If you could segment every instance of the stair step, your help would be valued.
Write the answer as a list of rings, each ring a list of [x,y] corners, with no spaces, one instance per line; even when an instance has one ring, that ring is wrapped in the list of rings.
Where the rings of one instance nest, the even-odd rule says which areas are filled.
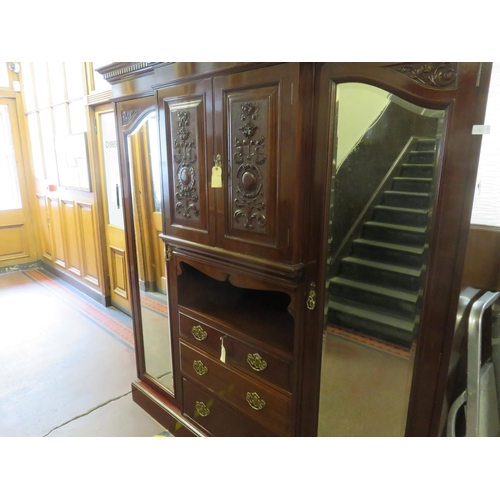
[[[430,193],[418,193],[414,192],[410,193],[399,191],[394,191],[390,190],[384,192],[382,204],[384,205],[408,208],[425,209],[429,207],[430,203]]]
[[[434,159],[435,155],[434,151],[416,151],[414,150],[409,152],[408,159],[408,163],[413,164],[421,164],[434,165]]]
[[[376,337],[406,347],[410,347],[413,338],[414,322],[405,320],[376,312],[372,308],[364,307],[350,301],[336,299],[329,302],[328,322]]]
[[[395,207],[380,205],[374,206],[373,216],[373,220],[376,221],[396,224],[409,225],[416,227],[425,227],[428,222],[428,210],[422,209],[415,209],[399,207]]]
[[[329,287],[330,298],[333,300],[337,297],[343,299],[348,299],[358,303],[370,306],[388,314],[398,315],[406,320],[414,318],[418,294],[418,292],[409,293],[409,292],[349,279],[341,276],[336,276],[330,280]]]
[[[392,189],[395,191],[416,192],[419,193],[430,193],[432,186],[432,178],[412,177],[394,177],[392,185]]]
[[[375,221],[368,221],[363,226],[363,239],[378,241],[382,241],[395,244],[421,247],[425,244],[426,234],[426,228],[391,224]]]
[[[435,167],[432,165],[409,164],[401,164],[401,176],[405,177],[428,178],[432,178],[434,175]]]
[[[418,139],[418,140],[415,146],[415,150],[420,151],[434,151],[436,146],[436,140],[434,139]]]
[[[358,258],[396,265],[400,265],[416,269],[420,269],[423,263],[423,254],[424,248],[411,246],[393,244],[386,242],[374,241],[361,238],[353,241],[353,256]]]
[[[408,291],[419,291],[420,283],[421,270],[420,270],[384,263],[349,256],[342,259],[340,271],[340,275],[352,279]]]

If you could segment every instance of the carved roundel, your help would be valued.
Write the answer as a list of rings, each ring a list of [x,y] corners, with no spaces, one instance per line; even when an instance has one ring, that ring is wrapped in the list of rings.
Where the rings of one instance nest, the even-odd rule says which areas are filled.
[[[194,170],[192,166],[184,165],[186,164],[181,164],[178,169],[177,174],[178,186],[182,192],[186,193],[192,191],[194,187],[195,179]]]
[[[243,164],[238,168],[237,175],[237,179],[238,191],[246,198],[254,198],[258,196],[262,188],[262,175],[260,171],[256,166],[249,164]]]

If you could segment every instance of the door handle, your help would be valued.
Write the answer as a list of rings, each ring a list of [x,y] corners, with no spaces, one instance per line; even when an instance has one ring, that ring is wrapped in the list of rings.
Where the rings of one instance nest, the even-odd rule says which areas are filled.
[[[116,184],[116,200],[117,208],[120,209],[120,199],[119,188],[119,184]]]

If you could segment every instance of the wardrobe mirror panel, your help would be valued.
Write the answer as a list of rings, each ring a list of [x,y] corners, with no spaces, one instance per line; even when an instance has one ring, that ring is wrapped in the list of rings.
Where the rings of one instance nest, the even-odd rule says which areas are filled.
[[[137,273],[139,281],[141,304],[142,331],[145,365],[145,371],[167,389],[173,393],[172,357],[168,317],[165,255],[164,244],[159,236],[162,230],[160,163],[156,113],[152,112],[137,124],[127,138],[128,146],[128,164],[130,172],[135,239],[137,258]]]
[[[418,338],[420,313],[432,220],[432,209],[439,162],[445,111],[425,109],[377,87],[361,83],[340,83],[331,87],[330,123],[332,141],[329,160],[332,164],[326,271],[326,285],[319,424],[317,433],[321,436],[404,436],[416,345]]]

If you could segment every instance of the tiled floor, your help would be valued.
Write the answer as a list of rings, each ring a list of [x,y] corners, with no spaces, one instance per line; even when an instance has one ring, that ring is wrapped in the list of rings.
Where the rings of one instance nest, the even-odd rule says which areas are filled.
[[[115,309],[103,307],[61,281],[38,270],[0,275],[0,436],[153,436],[165,430],[131,400],[131,382],[137,378],[130,318]]]

